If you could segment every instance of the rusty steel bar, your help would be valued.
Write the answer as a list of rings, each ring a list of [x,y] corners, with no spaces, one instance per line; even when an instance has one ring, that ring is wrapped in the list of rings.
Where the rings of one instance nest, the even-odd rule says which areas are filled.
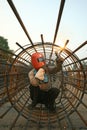
[[[33,111],[32,109],[28,114],[28,117],[25,125],[24,130],[28,130],[27,129],[30,124],[31,127],[31,123]],[[29,123],[29,121],[30,121],[30,122]]]
[[[32,123],[35,123],[35,127],[39,130],[42,128],[40,127],[46,128],[49,130],[54,129],[52,128],[63,130],[72,130],[76,129],[75,122],[75,118],[77,118],[73,115],[75,114],[79,117],[79,121],[80,121],[84,124],[77,124],[79,129],[83,128],[87,128],[87,120],[85,115],[87,115],[87,102],[85,101],[87,96],[87,65],[85,69],[82,63],[84,60],[86,64],[87,57],[80,59],[75,53],[87,44],[87,40],[73,51],[67,48],[66,47],[66,46],[68,42],[68,39],[64,45],[64,49],[62,51],[60,46],[56,45],[55,44],[55,43],[57,36],[60,22],[65,2],[65,0],[61,0],[60,8],[57,21],[55,32],[54,36],[53,43],[44,42],[43,36],[41,33],[41,43],[36,43],[38,44],[34,45],[22,21],[12,1],[13,0],[7,0],[15,15],[25,33],[31,44],[31,45],[22,46],[18,43],[16,44],[20,47],[14,54],[7,51],[3,50],[0,49],[2,54],[0,58],[0,100],[4,102],[4,104],[0,107],[2,107],[7,104],[4,100],[6,97],[11,104],[11,106],[6,109],[3,113],[1,113],[0,117],[3,121],[5,120],[4,116],[5,116],[11,112],[12,108],[16,109],[17,114],[18,115],[13,118],[15,118],[11,124],[9,130],[16,129],[13,127],[15,127],[18,121],[19,118],[20,120],[22,115],[26,121],[26,125],[24,126],[24,130],[30,129],[29,128],[29,126],[32,126]],[[55,87],[54,86],[55,81],[57,78],[56,88],[60,89],[60,93],[56,100],[55,104],[56,106],[56,113],[50,113],[49,110],[46,110],[44,105],[40,103],[40,105],[35,107],[35,109],[31,109],[28,107],[31,103],[29,88],[30,83],[28,78],[28,74],[31,69],[32,69],[31,58],[32,53],[36,52],[40,52],[44,53],[45,58],[48,64],[51,59],[54,63],[56,57],[54,51],[56,50],[60,50],[59,54],[64,60],[62,68],[62,72],[58,72],[58,73],[54,75],[54,74],[50,75],[51,82],[51,87]],[[4,53],[8,55],[9,54],[13,57],[9,58],[11,57],[4,57]],[[81,105],[83,108],[84,106],[85,114],[84,114],[80,111],[82,111]],[[10,64],[6,62],[10,59]],[[3,64],[2,59],[6,61]],[[61,84],[62,85],[58,86],[57,85]],[[4,96],[2,95],[5,94]]]
[[[56,27],[53,41],[52,50],[50,55],[50,59],[49,62],[50,62],[53,52],[53,47],[55,46],[53,46],[55,43],[58,31],[60,23],[60,22],[62,15],[65,2],[65,0],[61,0],[60,7],[58,14],[58,17]]]
[[[65,0],[61,0],[60,7],[59,11],[58,16],[56,27],[54,36],[53,43],[54,44],[55,43],[58,31],[60,22],[62,15],[65,2]]]
[[[31,125],[32,121],[30,120],[33,120],[37,125],[37,129],[40,129],[40,126],[44,127],[46,125],[49,130],[53,124],[53,127],[58,127],[59,126],[61,130],[65,127],[66,129],[70,129],[70,125],[71,127],[71,129],[75,127],[70,124],[73,124],[72,119],[71,121],[70,115],[73,114],[74,110],[78,115],[78,112],[76,111],[80,104],[82,104],[87,110],[87,105],[82,101],[84,93],[85,93],[85,87],[83,83],[84,83],[85,78],[83,73],[85,69],[81,68],[79,69],[80,64],[82,64],[78,61],[82,59],[77,58],[76,55],[72,54],[74,55],[68,59],[65,60],[63,65],[68,74],[65,78],[65,76],[62,72],[61,74],[56,76],[57,75],[53,76],[52,84],[54,84],[53,80],[56,78],[60,79],[60,80],[63,84],[62,83],[61,93],[57,100],[58,100],[58,103],[56,103],[57,114],[52,115],[52,114],[50,115],[49,111],[46,112],[43,106],[36,108],[36,110],[30,110],[30,109],[26,107],[31,103],[30,98],[29,91],[28,89],[29,83],[28,79],[27,74],[30,70],[30,66],[26,65],[28,63],[23,63],[26,61],[22,60],[21,62],[21,59],[27,59],[28,53],[32,55],[33,47],[29,46],[24,50],[22,50],[14,60],[13,64],[11,65],[10,74],[9,72],[10,80],[10,85],[8,88],[8,95],[10,103],[11,101],[12,108],[13,108],[17,111],[19,115],[18,119],[21,118],[21,115],[26,118],[26,123],[25,130],[26,130],[29,125]],[[49,43],[44,43],[46,52],[45,50],[46,55],[47,57],[51,49],[52,45]],[[40,44],[35,45],[35,48],[38,48],[39,53],[42,50],[43,53],[43,45],[39,43]],[[67,53],[65,57],[61,56],[64,58],[71,53],[72,53],[71,50],[69,50],[67,51],[66,49],[60,54],[63,55],[63,53]],[[4,117],[12,109],[8,109],[6,112],[1,115],[1,117]],[[21,112],[22,107],[23,109],[24,104],[28,98],[29,98],[29,99],[22,112]],[[74,64],[77,64],[76,68],[74,71],[71,66]],[[85,121],[82,116],[81,113],[79,113],[82,121],[85,122]],[[59,46],[55,45],[54,44],[54,48],[59,48]],[[71,68],[71,70],[66,69],[69,65]],[[78,78],[76,75],[76,74],[82,73],[82,75],[80,74]],[[16,126],[16,122],[12,125],[13,128],[15,124]],[[50,60],[48,59],[50,58],[46,57],[46,60]],[[61,81],[61,77],[63,77],[63,81]],[[70,104],[69,99],[72,103],[72,105]],[[59,99],[62,103],[62,105],[60,102],[59,104]],[[69,121],[70,118],[71,123],[66,121]],[[70,74],[73,74],[73,76],[70,76]],[[16,121],[17,117],[16,117],[14,121]],[[6,76],[4,73],[3,77]],[[61,125],[64,123],[66,125]],[[61,109],[57,108],[60,107],[61,107]],[[31,62],[30,60],[29,58],[29,62]],[[84,58],[85,60],[87,59],[85,58]],[[80,83],[81,87],[79,85]],[[25,89],[26,93],[24,91]],[[64,122],[61,121],[64,120]],[[53,61],[55,58],[54,56],[54,58]],[[26,58],[25,56],[26,54]],[[23,97],[22,95],[23,93]],[[61,97],[61,101],[60,99]],[[63,103],[63,107],[62,106]]]
[[[41,38],[42,44],[44,43],[43,34],[41,34]]]
[[[71,101],[67,98],[67,99],[74,109],[79,116],[86,126],[87,126],[87,123],[84,118],[80,113],[73,105]]]
[[[86,41],[83,43],[78,47],[69,55],[65,58],[65,59],[72,55],[77,51],[87,44],[87,41]]]
[[[72,123],[66,110],[64,107],[63,103],[61,101],[61,106],[62,106],[65,114],[67,125],[69,125],[68,128],[70,128],[70,130],[73,130],[73,127]],[[72,129],[71,129],[71,128],[72,128]]]
[[[29,99],[29,97],[24,104],[24,105],[20,111],[12,124],[10,128],[10,130],[12,130],[12,129],[20,116],[21,115],[23,110],[24,110],[24,108],[27,103]]]
[[[44,56],[46,59],[46,54],[44,44],[43,34],[41,34],[42,45],[43,45]]]
[[[66,41],[63,48],[61,49],[58,55],[60,56],[60,55],[63,51],[69,42],[69,40],[66,40]]]
[[[23,47],[24,46],[21,46],[17,41],[16,44],[21,48],[23,49],[22,50],[26,52],[29,56],[31,56]]]
[[[24,59],[21,57],[20,57],[14,53],[11,52],[4,49],[0,48],[1,51],[7,54],[11,54],[9,55],[17,57],[27,62],[27,63],[31,63],[25,59]],[[12,65],[12,63],[9,63],[9,65]],[[9,56],[8,59],[9,61]],[[14,60],[14,59],[13,58],[13,60]],[[12,60],[12,62],[13,62],[13,61]]]
[[[2,115],[0,115],[0,118],[3,118],[15,105],[22,97],[27,92],[27,90],[22,93],[22,95],[17,99],[18,100],[13,103],[11,100],[11,97],[9,98],[9,100],[12,104]],[[11,95],[10,96],[11,96]]]
[[[78,102],[81,103],[87,110],[87,105],[83,102],[82,101],[82,100],[77,97],[77,96],[72,93],[73,92],[68,89],[67,90],[76,98],[78,98],[76,99],[80,101]]]
[[[16,8],[12,1],[13,0],[7,0],[7,1],[9,4],[15,15],[20,24],[26,35],[30,42],[32,46],[34,45],[31,39],[25,26]],[[35,51],[37,50],[35,49],[34,47]]]
[[[0,114],[0,118],[3,118],[13,107],[14,106],[10,106],[1,116]]]

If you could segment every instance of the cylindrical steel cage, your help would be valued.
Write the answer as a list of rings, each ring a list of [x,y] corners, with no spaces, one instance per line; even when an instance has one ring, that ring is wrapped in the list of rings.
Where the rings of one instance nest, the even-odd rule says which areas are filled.
[[[55,31],[53,42],[44,42],[43,36],[41,33],[41,42],[33,43],[24,24],[17,11],[16,8],[13,3],[12,0],[7,0],[7,1],[15,15],[22,28],[26,35],[29,41],[29,45],[22,46],[18,43],[15,43],[20,47],[13,53],[0,48],[0,130],[30,130],[38,130],[42,129],[47,130],[86,130],[87,128],[87,56],[86,56],[82,59],[78,57],[77,53],[82,53],[80,49],[87,48],[87,41],[86,41],[79,46],[73,51],[70,49],[66,47],[66,46],[69,41],[67,40],[63,48],[62,48],[55,43],[58,31],[61,18],[65,2],[65,0],[61,0],[59,12]],[[52,74],[50,75],[51,83],[52,87],[56,87],[61,90],[55,102],[56,109],[56,113],[51,113],[46,109],[44,104],[39,104],[34,108],[36,109],[31,109],[28,107],[31,103],[30,93],[29,88],[30,83],[29,81],[28,74],[32,68],[31,59],[31,55],[35,52],[39,52],[43,53],[46,61],[46,63],[50,65],[51,68],[53,64],[54,64],[56,56],[55,55],[55,50],[64,60],[62,67],[62,70],[56,73],[57,74]],[[55,80],[58,81],[54,85]]]
[[[82,47],[87,45],[87,42],[84,42],[83,44],[74,51],[73,52],[69,49],[67,48],[61,51],[61,47],[57,45],[53,45],[53,54],[51,59],[50,59],[50,55],[52,51],[52,45],[51,43],[47,43],[41,44],[43,43],[37,43],[36,42],[34,46],[27,45],[23,47],[23,49],[19,48],[15,53],[16,54],[9,53],[11,57],[11,59],[8,55],[8,60],[1,58],[0,67],[1,65],[0,78],[0,85],[1,83],[0,92],[1,103],[2,109],[8,100],[11,104],[11,107],[6,110],[4,110],[4,113],[1,113],[1,118],[3,117],[14,108],[18,113],[18,114],[12,124],[11,129],[14,128],[18,120],[23,116],[27,122],[26,125],[28,125],[32,120],[32,122],[37,124],[37,127],[45,127],[49,125],[50,128],[52,123],[56,127],[62,129],[72,129],[76,127],[77,127],[75,123],[73,118],[77,119],[82,123],[78,125],[78,128],[82,127],[85,128],[87,127],[87,118],[86,114],[82,114],[87,111],[87,105],[86,101],[87,95],[86,97],[87,91],[87,81],[86,83],[87,77],[87,67],[83,65],[83,61],[87,61],[87,58],[81,59],[79,59],[75,53],[77,51]],[[57,84],[62,84],[59,86],[60,92],[60,93],[57,99],[56,100],[56,111],[58,111],[54,114],[45,109],[45,106],[42,104],[38,104],[38,105],[34,110],[28,108],[28,105],[31,104],[31,100],[30,96],[29,87],[30,81],[29,83],[28,74],[31,69],[32,69],[31,60],[31,56],[35,51],[35,50],[44,54],[46,62],[50,64],[51,66],[51,62],[49,62],[49,60],[55,61],[55,51],[57,51],[64,60],[62,68],[64,68],[59,72],[55,74],[51,74],[51,84],[55,85],[54,84],[55,79],[57,79]],[[9,52],[4,51],[5,57],[7,53]],[[1,50],[1,51],[3,55],[3,50]],[[27,126],[26,127],[27,130]]]

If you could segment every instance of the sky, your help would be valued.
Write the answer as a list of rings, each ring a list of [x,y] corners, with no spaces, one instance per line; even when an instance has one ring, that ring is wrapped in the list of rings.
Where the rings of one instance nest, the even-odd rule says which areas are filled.
[[[53,42],[56,26],[58,15],[60,4],[61,0],[13,0],[13,2],[25,26],[29,34],[29,35],[34,43],[36,42],[40,42],[41,40],[40,35],[43,34],[44,40],[46,42]],[[57,45],[63,46],[66,40],[68,39],[69,41],[67,48],[71,49],[72,51],[75,49],[84,42],[87,41],[87,0],[66,0],[65,3],[63,11],[57,37],[56,42]],[[8,39],[8,41],[10,49],[15,50],[19,47],[16,44],[16,42],[20,43],[23,46],[30,43],[22,28],[19,23],[9,5],[7,1],[8,0],[0,0],[0,36],[2,36],[7,39]],[[87,55],[87,45],[76,55],[83,57]]]

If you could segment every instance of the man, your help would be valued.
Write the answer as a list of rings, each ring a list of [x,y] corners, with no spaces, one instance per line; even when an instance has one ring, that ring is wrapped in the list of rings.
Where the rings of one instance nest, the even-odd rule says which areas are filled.
[[[36,106],[39,103],[45,104],[45,106],[50,110],[48,111],[55,112],[55,100],[57,97],[60,91],[58,88],[52,88],[50,82],[51,84],[50,79],[50,74],[56,73],[60,71],[61,69],[62,71],[62,67],[63,59],[59,57],[58,56],[56,52],[57,59],[56,57],[56,65],[52,68],[51,68],[47,65],[46,64],[43,54],[42,54],[38,52],[37,52],[33,54],[32,53],[31,60],[32,65],[34,68],[29,72],[28,77],[29,75],[30,85],[30,96],[32,100],[32,108]]]

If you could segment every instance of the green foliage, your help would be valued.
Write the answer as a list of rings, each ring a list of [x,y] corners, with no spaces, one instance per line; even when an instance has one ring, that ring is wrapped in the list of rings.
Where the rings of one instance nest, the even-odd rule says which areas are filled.
[[[87,61],[82,61],[83,68],[86,70],[87,68]]]
[[[5,37],[0,36],[0,47],[1,49],[10,50],[10,48],[9,48],[7,39],[3,38]]]
[[[13,61],[13,56],[14,55],[10,54],[15,52],[12,50],[11,51],[8,45],[8,40],[1,36],[0,37],[0,59],[4,59],[2,60],[6,59],[4,60],[11,62]]]

